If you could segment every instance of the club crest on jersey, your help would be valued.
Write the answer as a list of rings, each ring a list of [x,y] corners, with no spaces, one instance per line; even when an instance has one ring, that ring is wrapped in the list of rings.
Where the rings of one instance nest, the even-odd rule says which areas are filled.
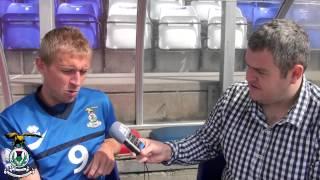
[[[29,166],[28,167],[29,157],[29,153],[24,149],[25,137],[28,136],[41,138],[41,136],[37,134],[29,133],[27,133],[19,134],[15,132],[12,132],[5,134],[6,137],[13,140],[13,150],[10,151],[7,158],[9,162],[6,166],[3,174],[7,174],[13,177],[22,177],[27,176],[33,173],[34,173],[35,170]]]
[[[95,128],[101,125],[101,121],[99,121],[95,113],[94,109],[98,107],[89,107],[84,110],[88,113],[88,118],[89,122],[87,123],[87,127],[94,128]]]

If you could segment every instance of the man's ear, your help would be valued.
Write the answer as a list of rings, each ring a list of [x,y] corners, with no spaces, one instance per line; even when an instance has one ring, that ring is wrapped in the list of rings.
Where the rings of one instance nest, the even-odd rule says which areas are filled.
[[[38,72],[42,74],[46,65],[40,57],[37,57],[35,61],[35,65],[36,65]]]
[[[302,78],[304,71],[304,67],[300,64],[296,64],[292,69],[290,75],[291,73],[291,83],[295,83],[301,78]]]

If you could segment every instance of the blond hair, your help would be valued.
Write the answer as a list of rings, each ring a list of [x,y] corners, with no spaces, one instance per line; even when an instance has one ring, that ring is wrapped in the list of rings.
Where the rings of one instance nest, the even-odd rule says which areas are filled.
[[[50,31],[46,34],[42,40],[40,47],[39,54],[39,56],[41,59],[45,64],[50,65],[57,56],[61,53],[68,53],[76,55],[86,56],[90,59],[92,55],[92,51],[87,40],[80,31],[80,30],[74,27],[63,27],[61,28],[57,28]]]

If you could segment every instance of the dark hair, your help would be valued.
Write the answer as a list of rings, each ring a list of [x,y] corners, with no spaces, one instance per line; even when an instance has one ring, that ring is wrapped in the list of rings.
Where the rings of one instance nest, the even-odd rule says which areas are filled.
[[[294,65],[299,64],[303,65],[304,69],[308,68],[307,67],[307,63],[310,57],[310,48],[308,36],[305,32],[300,26],[293,22],[289,20],[281,19],[275,19],[265,24],[260,27],[253,33],[249,39],[248,44],[249,48],[253,51],[259,51],[267,49],[272,53],[274,60],[275,65],[279,67],[282,76],[285,77],[290,69],[292,69]]]

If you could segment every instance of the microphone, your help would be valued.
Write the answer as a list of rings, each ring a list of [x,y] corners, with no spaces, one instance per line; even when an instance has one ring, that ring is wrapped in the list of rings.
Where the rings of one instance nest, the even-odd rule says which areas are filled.
[[[124,145],[133,152],[139,155],[142,148],[143,149],[145,147],[144,143],[137,138],[137,137],[132,134],[130,129],[123,124],[119,122],[115,121],[111,126],[109,131],[109,135],[115,139],[115,140]]]

